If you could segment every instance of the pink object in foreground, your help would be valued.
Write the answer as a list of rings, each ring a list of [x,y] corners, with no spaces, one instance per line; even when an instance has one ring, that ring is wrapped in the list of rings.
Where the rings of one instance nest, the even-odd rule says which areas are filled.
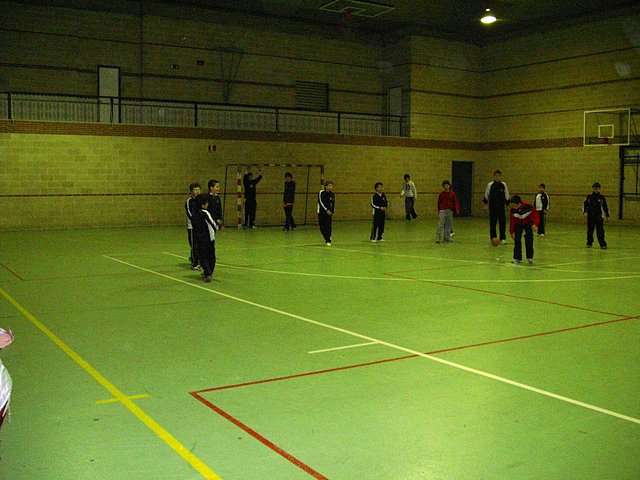
[[[14,336],[11,330],[7,331],[1,328],[0,329],[0,349],[4,348],[12,343],[14,339]]]

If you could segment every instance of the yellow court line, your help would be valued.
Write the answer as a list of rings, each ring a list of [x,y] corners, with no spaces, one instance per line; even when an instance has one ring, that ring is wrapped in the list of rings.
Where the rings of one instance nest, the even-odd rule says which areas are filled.
[[[138,406],[128,397],[102,375],[31,314],[1,287],[0,294],[20,312],[25,317],[51,340],[108,391],[114,398],[125,406],[143,423],[175,451],[207,480],[223,480],[197,457],[185,447],[174,437]]]
[[[113,403],[120,402],[121,400],[117,398],[110,398],[112,399],[107,399],[96,401],[96,404],[102,405],[103,404]],[[149,394],[141,394],[137,395],[126,397],[130,400],[136,399],[147,398],[149,397]]]

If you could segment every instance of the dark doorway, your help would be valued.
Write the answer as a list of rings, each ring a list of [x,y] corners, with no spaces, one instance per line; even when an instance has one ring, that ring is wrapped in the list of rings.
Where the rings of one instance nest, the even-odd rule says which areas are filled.
[[[459,216],[463,217],[472,215],[473,164],[473,162],[459,161],[454,161],[452,164],[452,189],[456,192],[460,205],[460,212]]]

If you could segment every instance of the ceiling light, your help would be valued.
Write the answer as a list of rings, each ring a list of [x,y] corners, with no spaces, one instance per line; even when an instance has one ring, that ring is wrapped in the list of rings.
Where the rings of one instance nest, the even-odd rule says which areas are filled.
[[[493,13],[492,13],[490,8],[487,8],[484,15],[480,20],[483,24],[489,24],[493,23],[497,20]]]

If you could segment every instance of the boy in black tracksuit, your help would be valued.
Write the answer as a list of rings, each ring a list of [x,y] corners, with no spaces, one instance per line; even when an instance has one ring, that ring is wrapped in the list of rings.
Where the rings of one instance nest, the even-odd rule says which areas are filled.
[[[248,171],[243,177],[243,181],[245,202],[245,219],[244,228],[255,228],[255,219],[257,207],[256,192],[256,184],[262,179],[262,175],[258,175],[254,180],[252,171]],[[261,172],[259,168],[257,172]]]
[[[370,239],[373,242],[377,241],[380,242],[384,241],[382,237],[384,231],[386,214],[386,210],[388,206],[388,202],[386,196],[383,192],[383,184],[380,182],[376,182],[374,186],[375,192],[372,197],[371,204],[373,211],[373,224],[371,232]]]
[[[546,217],[547,212],[549,209],[549,197],[545,190],[546,186],[543,182],[538,185],[539,193],[536,195],[534,204],[539,216],[538,236],[545,237]]]
[[[189,184],[190,196],[185,203],[185,211],[188,222],[188,240],[190,248],[190,255],[189,260],[191,263],[191,269],[195,270],[199,269],[199,265],[197,253],[197,249],[194,243],[192,227],[192,221],[193,215],[200,209],[196,203],[196,199],[201,192],[201,186],[197,183]]]
[[[291,173],[287,172],[285,176],[283,199],[283,205],[285,216],[285,223],[284,230],[294,230],[296,227],[295,221],[293,220],[292,213],[294,204],[296,184],[293,178]]]
[[[198,256],[203,270],[203,274],[205,282],[211,282],[214,269],[215,269],[216,259],[215,245],[216,231],[220,228],[207,209],[209,202],[207,195],[199,195],[196,200],[199,206],[199,211],[192,216],[194,238],[198,251]]]
[[[317,208],[319,227],[327,246],[331,246],[332,226],[332,216],[335,210],[335,196],[333,192],[333,185],[332,181],[326,181],[324,184],[324,188],[318,193],[318,203]]]
[[[485,207],[489,209],[490,223],[490,239],[497,238],[496,224],[499,224],[499,237],[501,246],[506,244],[506,223],[505,208],[508,204],[509,200],[509,192],[506,184],[501,179],[501,171],[497,169],[494,173],[494,181],[488,183],[483,200]]]
[[[220,181],[213,179],[208,181],[208,207],[207,209],[211,215],[212,218],[217,222],[218,226],[222,227],[223,221],[223,215],[222,208],[221,199],[219,195],[220,187]]]
[[[592,186],[593,193],[587,196],[583,205],[583,214],[587,219],[587,247],[591,247],[593,243],[593,231],[596,230],[598,241],[602,249],[607,249],[607,244],[605,240],[604,221],[604,215],[608,219],[610,215],[607,203],[605,198],[600,192],[601,186],[599,182],[595,182]]]

